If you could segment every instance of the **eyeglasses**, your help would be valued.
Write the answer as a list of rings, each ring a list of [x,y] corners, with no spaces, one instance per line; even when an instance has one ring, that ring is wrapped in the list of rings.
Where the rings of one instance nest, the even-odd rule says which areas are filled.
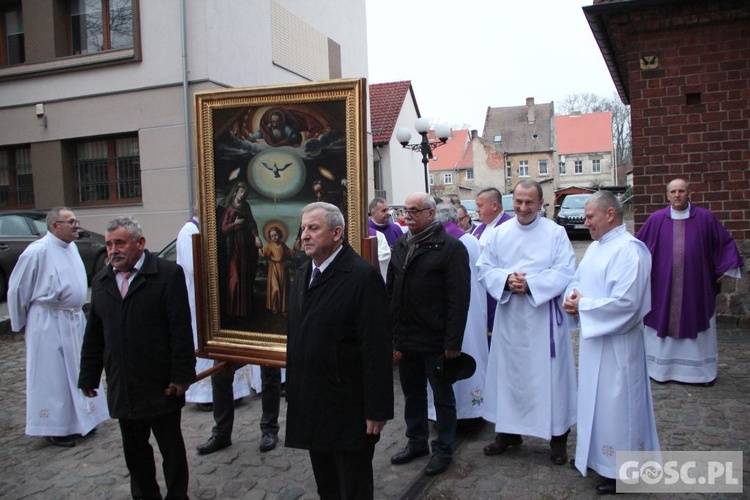
[[[468,214],[461,217],[458,217],[458,220],[461,221],[468,217]]]
[[[419,209],[404,209],[403,212],[408,215],[413,216],[419,213],[431,209],[429,208],[423,208]]]
[[[74,227],[76,226],[80,226],[80,220],[73,218],[72,219],[61,221],[56,221],[59,223],[64,223],[69,224],[69,225]]]

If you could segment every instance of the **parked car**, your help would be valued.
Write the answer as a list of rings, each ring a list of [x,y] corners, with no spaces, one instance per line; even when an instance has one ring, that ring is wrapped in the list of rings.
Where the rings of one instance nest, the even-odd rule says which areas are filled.
[[[168,244],[158,253],[158,257],[166,259],[176,263],[176,238]]]
[[[30,243],[42,237],[47,233],[46,220],[46,212],[35,211],[0,212],[0,300],[5,299],[10,275],[22,253]],[[105,264],[107,258],[104,236],[79,227],[79,238],[76,243],[84,263],[89,281]]]
[[[513,200],[513,194],[508,194],[506,195],[502,195],[502,203],[503,211],[512,217],[515,217],[514,207]]]
[[[584,223],[584,206],[592,194],[569,194],[562,200],[557,217],[557,223],[565,228],[566,232],[570,235],[575,234],[590,234]]]

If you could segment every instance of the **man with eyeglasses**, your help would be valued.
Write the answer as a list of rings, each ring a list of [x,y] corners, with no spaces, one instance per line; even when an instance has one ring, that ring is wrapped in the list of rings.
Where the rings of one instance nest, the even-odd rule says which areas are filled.
[[[457,223],[460,228],[465,232],[470,233],[474,230],[476,226],[471,219],[471,217],[468,213],[467,208],[460,204],[456,206],[457,214]]]
[[[25,336],[27,352],[27,398],[26,434],[32,436],[45,436],[47,441],[54,446],[73,447],[77,437],[88,434],[101,422],[109,418],[100,380],[98,386],[100,393],[99,397],[83,400],[77,387],[80,361],[80,348],[83,338],[86,321],[82,308],[86,300],[88,286],[85,268],[75,243],[80,223],[68,207],[55,207],[46,216],[47,234],[27,247],[20,257],[10,277],[7,301],[13,330],[18,331],[25,327]]]
[[[437,438],[432,441],[432,456],[424,471],[427,476],[443,473],[452,461],[457,416],[455,396],[451,382],[443,379],[439,373],[445,359],[458,357],[461,350],[471,295],[469,257],[465,246],[447,232],[435,217],[436,207],[434,199],[426,193],[417,192],[406,197],[404,210],[409,231],[395,243],[388,272],[387,285],[395,350],[403,355],[399,363],[399,376],[405,399],[405,417],[408,442],[405,449],[390,458],[394,465],[405,464],[430,453],[426,387],[428,381],[433,391],[436,413]]]

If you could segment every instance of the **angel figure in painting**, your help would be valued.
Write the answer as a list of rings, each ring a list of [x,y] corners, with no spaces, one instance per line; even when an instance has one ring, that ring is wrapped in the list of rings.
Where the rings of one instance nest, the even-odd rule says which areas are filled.
[[[283,239],[284,231],[278,226],[271,226],[268,231],[268,246],[259,248],[259,255],[268,258],[268,268],[266,298],[266,308],[274,314],[280,313],[286,316],[287,304],[287,294],[289,286],[289,273],[287,267],[287,263],[294,257],[294,252],[284,243]]]

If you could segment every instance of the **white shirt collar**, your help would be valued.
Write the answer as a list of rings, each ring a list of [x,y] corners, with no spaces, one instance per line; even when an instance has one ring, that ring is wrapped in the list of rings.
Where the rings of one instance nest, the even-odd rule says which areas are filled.
[[[343,244],[338,247],[320,266],[315,266],[314,262],[311,259],[311,263],[313,271],[317,267],[319,268],[321,273],[325,271],[325,270],[340,252],[343,248]]]
[[[689,218],[690,214],[690,208],[691,204],[689,202],[687,206],[684,210],[677,210],[670,206],[670,217],[674,220],[681,220]]]

